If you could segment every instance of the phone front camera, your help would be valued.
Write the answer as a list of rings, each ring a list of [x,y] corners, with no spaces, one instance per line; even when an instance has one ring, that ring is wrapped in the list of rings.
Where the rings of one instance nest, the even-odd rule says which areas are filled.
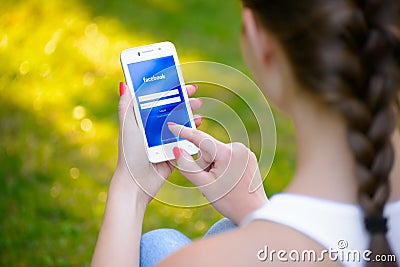
[[[142,53],[138,52],[138,56],[142,55],[140,54]]]

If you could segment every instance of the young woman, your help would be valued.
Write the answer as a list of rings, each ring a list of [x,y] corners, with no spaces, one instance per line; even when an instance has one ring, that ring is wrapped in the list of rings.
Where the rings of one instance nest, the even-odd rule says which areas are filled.
[[[362,266],[366,265],[395,266],[393,255],[400,261],[400,137],[398,128],[400,88],[400,0],[244,0],[242,49],[245,59],[255,76],[259,85],[271,103],[291,117],[295,126],[298,150],[296,171],[291,183],[282,193],[274,196],[268,201],[262,188],[249,193],[249,183],[254,178],[261,179],[254,155],[241,144],[224,144],[203,132],[174,124],[169,125],[170,130],[200,146],[201,160],[196,162],[185,152],[176,147],[173,151],[182,174],[199,187],[207,198],[213,199],[229,181],[241,179],[234,189],[212,204],[226,217],[240,227],[193,243],[177,231],[156,231],[148,237],[144,236],[141,244],[141,228],[144,212],[151,198],[139,188],[130,175],[126,165],[130,165],[134,179],[145,185],[151,195],[155,195],[173,168],[167,163],[153,165],[148,162],[132,110],[128,107],[131,96],[122,84],[119,116],[122,123],[126,111],[125,139],[119,143],[120,150],[118,164],[110,185],[104,220],[93,258],[92,266],[129,266],[148,265],[159,262],[159,266],[246,266],[281,265]],[[196,109],[201,104],[199,100],[191,99],[192,108]],[[219,187],[201,187],[216,180]],[[170,256],[164,251],[181,248]],[[192,94],[196,88],[190,85],[187,90]],[[122,144],[127,157],[125,162],[122,153]],[[318,257],[308,256],[313,250]],[[202,118],[195,118],[198,125]]]

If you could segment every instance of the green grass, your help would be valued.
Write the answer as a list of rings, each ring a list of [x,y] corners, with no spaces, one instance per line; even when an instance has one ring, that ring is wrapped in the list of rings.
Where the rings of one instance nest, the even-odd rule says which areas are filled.
[[[162,0],[113,1],[75,0],[70,1],[42,0],[30,0],[18,1],[4,0],[0,17],[0,239],[0,266],[88,266],[91,258],[103,214],[108,184],[116,164],[118,121],[116,112],[118,100],[118,82],[123,80],[119,59],[119,52],[126,48],[159,41],[169,40],[175,43],[182,62],[204,60],[223,62],[247,73],[241,58],[239,45],[240,27],[240,5],[238,1]],[[209,226],[221,217],[211,206],[189,209],[168,206],[155,201],[151,203],[145,216],[144,231],[162,227],[177,228],[192,238],[202,236]],[[268,194],[280,191],[289,181],[294,168],[294,145],[291,122],[280,116],[275,116],[278,132],[278,147],[274,164],[265,183]],[[246,111],[238,101],[232,100],[233,108],[246,117]],[[202,129],[218,135],[217,126],[207,122]],[[182,177],[174,173],[173,182],[185,183]],[[208,95],[211,91],[204,86],[197,95]],[[254,126],[251,121],[245,124],[252,133]]]

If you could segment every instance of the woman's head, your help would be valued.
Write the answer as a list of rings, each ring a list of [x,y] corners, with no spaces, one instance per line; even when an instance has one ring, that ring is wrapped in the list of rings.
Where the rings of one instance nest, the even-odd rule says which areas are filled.
[[[281,108],[287,109],[284,97],[296,94],[295,90],[302,90],[302,94],[311,95],[320,103],[338,112],[347,124],[349,145],[356,162],[356,177],[359,182],[359,199],[366,216],[366,226],[372,235],[372,244],[382,248],[386,246],[384,220],[381,215],[389,193],[388,177],[392,166],[394,156],[390,137],[396,126],[396,111],[399,107],[400,75],[400,1],[393,0],[242,0],[244,7],[244,30],[243,52],[258,81],[271,100]],[[298,86],[294,88],[290,86],[290,80],[275,72],[278,65],[280,69],[287,64],[288,75]]]

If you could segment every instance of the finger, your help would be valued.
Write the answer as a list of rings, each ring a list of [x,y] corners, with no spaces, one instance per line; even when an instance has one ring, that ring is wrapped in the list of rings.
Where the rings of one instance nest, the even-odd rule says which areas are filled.
[[[118,113],[120,124],[121,130],[125,123],[130,122],[126,125],[130,126],[134,126],[134,130],[138,129],[137,123],[133,109],[133,103],[131,93],[129,89],[124,82],[120,82],[120,99],[118,107]]]
[[[212,176],[208,173],[203,171],[200,166],[196,163],[192,156],[184,150],[178,147],[174,147],[173,152],[175,156],[177,162],[178,170],[189,180],[197,187],[200,187],[212,183],[214,180]]]
[[[196,145],[200,150],[198,162],[203,169],[209,168],[210,163],[214,162],[227,156],[227,149],[226,145],[217,140],[211,136],[203,132],[196,129],[189,128],[184,126],[169,122],[168,125],[171,132],[178,136],[182,137],[186,139]],[[217,150],[219,153],[219,159],[217,159]]]
[[[125,84],[121,82],[120,85],[120,99],[118,107],[118,112],[120,124],[118,143],[119,145],[119,161],[122,160],[127,164],[132,161],[133,153],[125,153],[125,149],[129,148],[129,149],[133,148],[139,151],[144,151],[145,149],[143,139],[143,135],[139,128],[133,109],[133,102],[131,93],[129,89]],[[142,157],[139,166],[145,166],[145,164],[149,164],[147,157]],[[138,161],[134,159],[135,162],[139,162]]]
[[[198,88],[197,84],[192,84],[190,85],[186,85],[186,89],[189,97],[192,97],[190,96],[194,95]]]
[[[120,82],[119,86],[120,98],[118,108],[118,113],[120,122],[122,122],[126,110],[129,105],[129,99],[126,94],[127,94],[128,89],[124,82]]]
[[[196,162],[204,171],[209,172],[214,164],[214,162],[216,159],[216,155],[215,153],[213,154],[209,152],[202,152],[202,150],[200,148],[199,150]]]
[[[198,98],[193,98],[189,99],[189,101],[191,108],[193,111],[197,110],[201,107],[203,103],[202,99]]]
[[[195,114],[194,116],[194,120],[196,127],[199,127],[200,126],[202,122],[203,116],[202,114]]]
[[[168,122],[168,126],[172,133],[178,136],[186,139],[194,144],[198,147],[200,147],[202,142],[206,140],[208,140],[207,144],[211,144],[216,146],[220,146],[225,145],[211,136],[199,130],[183,126],[172,122]]]

